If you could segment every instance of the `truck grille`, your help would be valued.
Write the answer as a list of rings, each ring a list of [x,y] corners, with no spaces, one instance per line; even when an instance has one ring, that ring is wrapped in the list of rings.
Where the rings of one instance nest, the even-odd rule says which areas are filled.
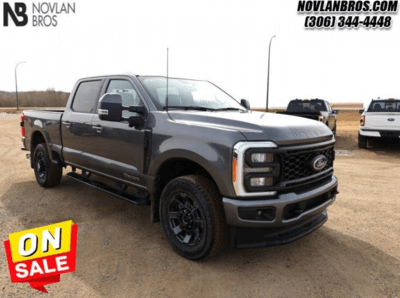
[[[321,171],[325,171],[333,166],[334,155],[334,151],[333,147],[329,148],[324,147],[319,150],[313,150],[308,152],[304,150],[294,151],[289,151],[283,156],[282,161],[282,177],[281,182],[285,182],[305,178],[311,176],[318,174],[310,168],[310,163],[312,158],[318,155],[322,155],[326,156],[328,160],[327,164]]]

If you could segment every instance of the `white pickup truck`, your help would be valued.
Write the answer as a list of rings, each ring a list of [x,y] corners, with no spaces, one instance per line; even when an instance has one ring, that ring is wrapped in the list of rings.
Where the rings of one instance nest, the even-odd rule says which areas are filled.
[[[360,118],[360,125],[358,137],[359,144],[359,148],[367,148],[367,143],[370,138],[381,138],[392,139],[400,137],[400,99],[379,99],[377,100],[372,100],[367,110],[360,110],[361,117]]]

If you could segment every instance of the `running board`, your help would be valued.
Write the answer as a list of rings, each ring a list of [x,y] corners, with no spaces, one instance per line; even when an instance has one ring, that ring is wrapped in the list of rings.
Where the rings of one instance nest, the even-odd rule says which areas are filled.
[[[138,205],[150,205],[150,200],[144,197],[136,195],[131,194],[121,189],[115,188],[104,183],[97,181],[94,180],[82,175],[73,172],[69,172],[66,176],[72,179],[83,183],[95,188],[96,189],[101,190],[105,192]]]

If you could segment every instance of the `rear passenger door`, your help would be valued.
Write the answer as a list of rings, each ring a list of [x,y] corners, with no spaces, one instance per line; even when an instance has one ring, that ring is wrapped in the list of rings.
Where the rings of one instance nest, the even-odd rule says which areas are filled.
[[[96,135],[91,124],[93,116],[97,108],[97,104],[103,83],[102,79],[97,80],[83,81],[78,84],[74,92],[74,97],[70,107],[67,107],[62,117],[61,128],[63,147],[63,157],[68,164],[89,168],[93,165],[93,158],[89,155],[93,148],[92,138]]]
[[[138,186],[143,186],[144,182],[142,176],[144,165],[145,156],[144,141],[145,130],[129,127],[128,122],[113,122],[100,120],[97,112],[92,119],[92,126],[96,133],[92,140],[93,149],[92,153],[95,157],[97,161],[94,169],[111,176]],[[115,78],[108,81],[105,93],[116,93],[121,95],[123,106],[143,105],[143,101],[141,100],[137,91],[131,82],[125,78]],[[127,118],[136,114],[128,111],[123,111],[123,117]]]

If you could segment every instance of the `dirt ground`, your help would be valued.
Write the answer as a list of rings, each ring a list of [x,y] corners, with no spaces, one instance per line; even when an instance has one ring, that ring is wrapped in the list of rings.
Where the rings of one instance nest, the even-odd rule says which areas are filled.
[[[8,115],[0,114],[0,241],[7,240],[10,233],[72,219],[79,227],[78,237],[77,268],[75,273],[61,275],[61,282],[47,286],[49,295],[31,289],[28,284],[11,284],[4,250],[0,248],[0,297],[400,297],[400,201],[399,196],[400,166],[400,143],[372,143],[368,150],[358,150],[357,143],[358,113],[348,111],[339,115],[335,172],[339,180],[339,194],[335,203],[328,208],[329,220],[321,229],[289,245],[255,249],[239,250],[228,247],[224,253],[212,259],[200,262],[187,261],[172,251],[162,233],[160,225],[149,222],[149,208],[134,205],[64,177],[60,186],[46,190],[38,186],[24,152],[19,150],[21,146],[18,114]]]

